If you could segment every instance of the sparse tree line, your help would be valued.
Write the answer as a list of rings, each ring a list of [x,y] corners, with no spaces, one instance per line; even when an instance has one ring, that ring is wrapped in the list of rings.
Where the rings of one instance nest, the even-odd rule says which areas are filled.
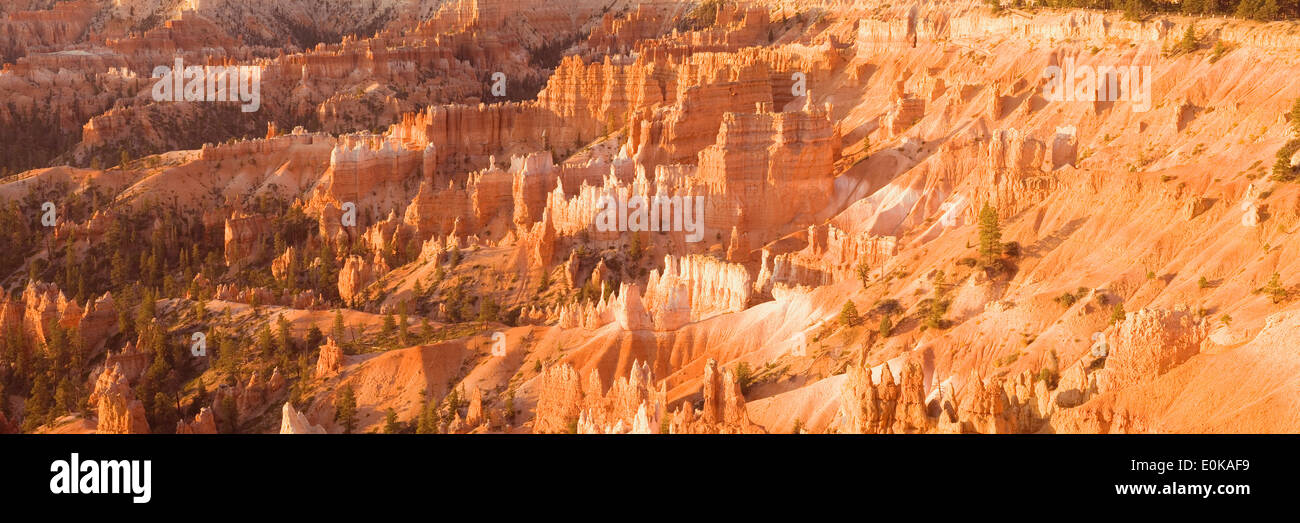
[[[1008,7],[1022,8],[1038,6],[1056,8],[1074,8],[1116,10],[1124,11],[1126,18],[1139,19],[1148,15],[1161,14],[1203,15],[1231,17],[1261,21],[1271,21],[1289,19],[1300,17],[1300,0],[1183,0],[1179,2],[1152,0],[1023,0],[984,0],[997,9]]]
[[[300,399],[313,366],[311,357],[325,337],[314,327],[305,338],[294,338],[284,317],[265,317],[255,302],[253,314],[260,327],[238,328],[228,309],[223,315],[209,314],[205,306],[220,281],[247,288],[257,285],[280,291],[316,290],[327,303],[337,303],[338,255],[330,241],[315,241],[315,223],[297,207],[272,197],[255,198],[247,210],[271,217],[270,229],[275,231],[259,250],[279,256],[293,246],[300,256],[290,260],[288,271],[278,280],[269,271],[270,256],[263,256],[241,271],[230,274],[223,257],[223,230],[204,225],[198,213],[165,203],[115,207],[104,219],[103,233],[87,241],[81,233],[54,240],[54,228],[42,225],[40,211],[45,201],[53,203],[58,223],[87,223],[93,211],[109,200],[92,187],[77,193],[64,186],[39,186],[21,200],[0,205],[0,279],[8,288],[21,290],[29,283],[52,282],[71,299],[83,305],[111,291],[117,328],[105,342],[106,350],[119,351],[129,342],[148,355],[149,366],[133,384],[135,395],[144,405],[149,426],[156,432],[170,433],[179,421],[210,405],[216,409],[221,431],[234,432],[242,425],[230,395],[223,404],[212,405],[208,387],[245,382],[254,371],[265,377],[276,367],[291,385],[290,400]],[[45,326],[46,340],[40,343],[17,325],[0,332],[0,399],[0,409],[28,432],[68,414],[91,414],[95,406],[87,404],[92,372],[103,360],[87,361],[81,333],[55,323]],[[189,355],[189,333],[206,332],[210,366]],[[160,300],[188,298],[189,305],[159,313]],[[198,377],[210,367],[217,370],[219,383],[205,383]],[[10,411],[9,397],[25,398],[20,412]],[[364,249],[356,241],[342,247],[342,256]],[[198,273],[206,276],[205,286],[196,282]],[[319,256],[306,253],[317,243]]]

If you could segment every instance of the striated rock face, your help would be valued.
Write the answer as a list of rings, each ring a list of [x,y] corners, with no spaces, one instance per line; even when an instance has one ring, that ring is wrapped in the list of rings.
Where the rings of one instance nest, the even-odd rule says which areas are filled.
[[[88,402],[97,409],[97,433],[106,434],[146,434],[150,432],[144,409],[143,403],[135,398],[135,394],[128,381],[119,368],[115,366],[102,371],[96,382]]]
[[[655,389],[655,378],[648,362],[634,361],[628,376],[616,378],[607,391],[597,369],[592,369],[585,386],[580,384],[577,372],[568,363],[545,370],[533,429],[533,433],[555,433],[572,431],[587,434],[658,433],[666,412],[666,388],[662,383]]]
[[[860,434],[917,433],[932,431],[938,423],[928,418],[922,372],[919,365],[912,363],[906,364],[901,376],[901,383],[896,383],[893,373],[887,362],[877,370],[880,376],[878,385],[872,378],[873,369],[860,360],[856,365],[851,366],[840,392],[840,419],[839,432]]]
[[[84,307],[67,298],[54,283],[29,282],[19,297],[13,298],[6,294],[0,296],[0,333],[13,329],[30,337],[35,344],[44,344],[49,340],[51,326],[56,325],[63,329],[74,330],[81,335],[77,340],[82,348],[90,356],[103,349],[103,342],[116,328],[116,315],[112,294],[106,293],[97,299],[88,301]]]
[[[271,267],[273,276],[278,279],[283,279],[290,275],[290,271],[295,269],[294,264],[297,259],[300,255],[296,247],[290,246],[279,256],[272,260]]]
[[[358,256],[354,255],[348,257],[339,273],[338,287],[340,297],[347,303],[355,303],[362,291],[376,279],[374,265]]]
[[[614,13],[606,13],[602,18],[599,26],[593,28],[588,38],[588,46],[595,51],[606,54],[621,54],[631,50],[639,42],[653,38],[671,29],[671,6],[638,3],[636,9],[623,17],[615,17]]]
[[[341,368],[341,364],[343,355],[342,350],[336,343],[333,337],[329,337],[324,344],[321,345],[316,368],[314,374],[315,379],[325,379],[333,376],[337,374]]]
[[[1197,354],[1205,336],[1204,329],[1197,324],[1191,314],[1184,311],[1172,311],[1161,309],[1143,309],[1127,315],[1124,321],[1119,324],[1112,342],[1105,369],[1098,373],[1098,390],[1102,392],[1123,388],[1138,382],[1159,376]]]
[[[212,297],[221,300],[245,303],[257,303],[265,305],[279,305],[299,309],[320,310],[325,308],[325,304],[319,294],[314,290],[307,290],[296,293],[287,292],[283,289],[274,290],[263,287],[240,287],[234,284],[222,284],[217,287]]]
[[[295,410],[289,402],[285,402],[282,408],[282,418],[280,434],[324,434],[327,432],[321,427],[310,423],[306,416]]]
[[[176,434],[218,434],[215,418],[210,408],[204,406],[191,422],[186,422],[184,419],[177,422]]]
[[[925,109],[925,100],[914,96],[904,96],[897,99],[894,106],[885,116],[884,126],[893,136],[901,135],[909,128],[916,124],[924,115]]]
[[[634,361],[628,376],[616,378],[606,392],[598,371],[593,369],[589,376],[583,399],[583,409],[579,415],[577,430],[581,434],[659,433],[660,423],[666,412],[666,386],[661,383],[657,390],[654,385],[656,381],[648,362]]]
[[[967,389],[963,391],[958,413],[963,431],[990,434],[1016,433],[1019,428],[1015,425],[1016,415],[1009,408],[1007,396],[999,379],[987,384],[977,375],[973,373],[967,381]]]
[[[477,427],[487,422],[487,418],[483,403],[483,395],[481,390],[477,387],[472,387],[469,393],[469,403],[464,420],[464,426],[472,428]]]
[[[1042,142],[1015,129],[995,130],[988,145],[988,169],[995,171],[1025,171],[1038,169],[1042,166],[1045,154],[1045,148]]]
[[[222,385],[213,392],[211,404],[218,421],[221,425],[233,424],[238,425],[262,415],[267,412],[269,406],[284,398],[288,393],[287,381],[277,368],[273,368],[269,378],[254,372],[246,382],[237,382],[232,385]],[[218,408],[228,398],[232,399],[236,407],[236,420],[223,419],[225,412]]]
[[[16,333],[35,350],[64,331],[80,333],[74,390],[91,389],[104,433],[149,430],[132,392],[154,356],[114,334],[123,298],[87,296],[158,253],[107,261],[99,242],[146,231],[180,243],[141,284],[161,289],[158,323],[175,342],[195,329],[248,332],[250,304],[274,306],[301,328],[329,317],[313,311],[346,307],[445,321],[420,330],[424,345],[356,390],[365,426],[390,407],[409,420],[420,388],[467,391],[468,407],[439,417],[451,432],[491,432],[507,426],[494,410],[519,390],[519,415],[537,432],[617,433],[786,431],[877,433],[970,433],[1297,428],[1295,380],[1287,332],[1267,316],[1295,312],[1300,193],[1270,173],[1272,155],[1294,137],[1298,36],[1282,24],[1198,17],[1198,30],[1232,44],[1204,61],[1200,52],[1156,59],[1177,42],[1191,19],[1123,20],[1119,13],[1060,9],[994,14],[977,3],[793,2],[768,3],[582,0],[561,4],[532,0],[295,0],[268,7],[224,0],[6,0],[0,7],[0,214],[17,212],[16,249],[0,246],[0,338]],[[248,364],[262,371],[214,391],[236,409],[208,408],[177,424],[176,432],[264,431],[277,403],[289,432],[314,429],[285,399],[296,372],[264,372],[276,354]],[[264,105],[255,114],[238,115],[234,103],[156,103],[150,95],[149,69],[175,57],[191,65],[251,65],[261,73]],[[1151,115],[1131,101],[1061,100],[1048,93],[1043,69],[1066,64],[1152,68]],[[606,200],[681,198],[700,230],[609,230],[599,212]],[[324,399],[376,357],[347,357],[332,338],[293,398]],[[487,356],[470,328],[511,332],[507,356]],[[36,227],[28,202],[56,201],[57,227]],[[817,357],[783,351],[793,331],[816,337]],[[986,203],[999,221],[1001,256],[985,246]],[[741,361],[760,367],[759,380],[743,394],[733,374]],[[1107,309],[1117,303],[1142,310],[1107,328]],[[845,301],[860,307],[864,323],[833,321]],[[326,425],[328,401],[297,404]],[[1293,286],[1251,293],[1274,272]],[[1110,353],[1078,357],[1103,333]],[[383,318],[347,310],[352,322],[373,328]],[[1277,171],[1300,164],[1300,151],[1280,157]],[[452,322],[492,310],[496,321]],[[695,31],[701,13],[716,20]]]
[[[655,63],[637,62],[633,64],[619,64],[606,57],[604,61],[587,64],[578,56],[568,56],[563,59],[546,86],[538,95],[538,105],[569,119],[578,128],[580,136],[618,128],[622,126],[633,108],[656,106],[670,97],[665,88],[673,81],[671,68]]]
[[[144,372],[152,361],[152,355],[145,350],[140,348],[136,343],[129,342],[122,350],[116,353],[111,351],[105,356],[105,368],[117,368],[129,380],[137,380]]]
[[[847,232],[832,224],[818,226],[809,226],[804,237],[808,241],[801,250],[777,254],[767,248],[763,248],[761,267],[754,285],[758,292],[769,293],[776,284],[790,286],[819,286],[857,278],[856,269],[859,264],[864,262],[873,267],[877,267],[889,260],[898,252],[897,238],[890,236],[876,236],[866,232],[854,234]]]
[[[743,266],[719,261],[712,257],[695,255],[678,258],[668,254],[664,260],[664,270],[662,277],[657,269],[650,273],[643,302],[654,319],[655,330],[676,330],[686,323],[695,322],[720,314],[743,310],[748,304],[752,289],[752,280]]]
[[[330,153],[329,167],[322,178],[325,188],[325,194],[339,202],[361,202],[363,195],[377,188],[382,188],[409,178],[424,179],[425,152],[423,147],[408,148],[399,137],[388,135],[377,135],[366,133],[343,135]]]
[[[810,221],[829,205],[833,180],[832,167],[839,154],[839,140],[824,108],[809,107],[805,111],[782,113],[729,113],[724,116],[714,144],[699,153],[699,183],[711,193],[705,212],[706,227],[712,231],[730,232],[734,227],[758,235],[750,241],[764,243],[784,231],[802,227],[801,221]]]
[[[745,408],[745,399],[735,376],[730,370],[719,371],[716,360],[709,359],[705,365],[701,388],[702,408],[697,410],[688,402],[683,402],[672,415],[668,423],[669,434],[726,434],[761,433],[762,429],[750,421]]]
[[[419,144],[422,152],[425,144],[436,144],[436,172],[487,168],[491,156],[505,157],[511,154],[530,152],[544,149],[544,142],[569,146],[579,142],[580,130],[566,127],[558,115],[536,104],[514,102],[485,105],[436,105],[418,113],[404,115],[402,121],[389,128],[389,136],[403,143]],[[425,178],[435,182],[447,183],[425,171]],[[595,130],[584,136],[588,139],[595,137]]]
[[[269,220],[265,216],[258,214],[249,215],[237,212],[225,221],[224,244],[224,253],[226,265],[234,269],[241,267],[245,264],[254,262],[267,251],[268,241],[272,233]]]
[[[540,378],[541,384],[532,429],[533,433],[546,434],[569,433],[577,422],[582,406],[583,393],[578,374],[571,365],[563,364],[545,368]]]

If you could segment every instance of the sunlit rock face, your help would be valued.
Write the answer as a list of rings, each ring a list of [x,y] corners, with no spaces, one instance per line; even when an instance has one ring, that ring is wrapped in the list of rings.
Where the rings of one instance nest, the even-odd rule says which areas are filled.
[[[0,431],[154,433],[829,433],[1297,432],[1297,303],[1300,149],[1295,118],[1298,37],[1282,24],[1199,16],[1193,31],[1201,47],[1182,50],[1192,20],[1158,14],[1138,23],[1116,12],[1070,9],[998,12],[983,3],[580,1],[277,0],[272,3],[12,0],[0,11],[0,374],[11,387]],[[183,65],[256,69],[259,108],[245,113],[238,101],[209,100],[205,82],[177,101],[157,98],[155,69]]]

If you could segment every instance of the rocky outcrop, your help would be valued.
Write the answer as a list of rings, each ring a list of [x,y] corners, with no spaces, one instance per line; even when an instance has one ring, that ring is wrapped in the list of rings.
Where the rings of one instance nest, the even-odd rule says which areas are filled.
[[[628,376],[617,377],[606,392],[598,370],[592,369],[584,393],[583,408],[579,415],[577,432],[583,434],[660,433],[660,423],[666,412],[666,390],[663,382],[655,389],[656,380],[648,362],[634,361]]]
[[[342,349],[336,343],[333,337],[329,337],[324,344],[320,346],[316,369],[315,368],[314,377],[319,380],[326,379],[335,375],[340,371],[343,357]]]
[[[246,382],[238,382],[233,385],[223,385],[213,392],[212,407],[218,423],[223,426],[234,425],[238,426],[265,413],[268,407],[286,396],[287,390],[287,381],[276,367],[268,378],[264,378],[255,371]],[[221,419],[227,413],[220,408],[228,399],[234,401],[237,420]]]
[[[893,372],[887,363],[873,369],[862,360],[850,368],[840,392],[840,419],[839,432],[860,434],[917,433],[932,431],[938,423],[927,416],[926,396],[920,365],[907,362],[901,374],[901,382],[896,382]],[[879,379],[873,379],[873,373],[879,375]]]
[[[760,110],[756,113],[728,113],[724,116],[714,144],[700,152],[698,178],[701,185],[711,188],[705,212],[706,232],[730,233],[733,228],[750,232],[754,243],[762,243],[796,227],[806,226],[830,203],[833,164],[839,155],[838,131],[831,125],[826,108],[809,106],[804,111],[777,113]]]
[[[310,423],[306,416],[295,410],[289,402],[285,402],[281,410],[282,417],[280,429],[280,434],[324,434],[327,432],[321,427]]]
[[[137,344],[141,341],[138,338],[136,342],[129,342],[122,350],[117,352],[109,351],[105,358],[105,368],[117,368],[129,380],[135,380],[140,377],[152,362],[152,355]]]
[[[106,293],[97,299],[90,300],[83,306],[67,298],[54,283],[29,282],[17,299],[5,294],[0,295],[0,333],[11,328],[23,333],[38,345],[47,343],[54,327],[78,333],[77,344],[89,358],[102,349],[105,339],[116,330],[116,314],[112,294]]]
[[[469,402],[464,420],[464,425],[471,428],[480,426],[488,422],[488,417],[484,407],[482,391],[477,387],[472,387],[469,394]]]
[[[204,406],[191,422],[181,420],[177,422],[176,434],[217,434],[218,432],[214,416],[210,408]]]
[[[899,250],[897,238],[892,236],[877,236],[866,232],[854,234],[843,230],[833,224],[808,226],[806,233],[800,237],[808,241],[801,250],[775,254],[770,248],[763,248],[760,270],[754,284],[756,291],[769,294],[775,285],[794,286],[822,286],[838,281],[858,279],[857,268],[864,262],[870,267],[879,267],[892,258]]]
[[[731,370],[719,370],[716,360],[710,359],[705,363],[704,373],[701,379],[701,409],[697,409],[689,402],[682,402],[669,418],[667,426],[669,434],[728,434],[761,433],[762,429],[750,421],[745,408],[745,399],[735,376]]]
[[[687,256],[679,258],[667,254],[664,260],[664,270],[662,275],[656,270],[651,271],[647,281],[647,288],[643,301],[646,308],[654,318],[655,329],[662,331],[675,330],[687,323],[699,321],[720,314],[740,311],[747,307],[752,290],[752,279],[742,265],[718,261],[714,258],[705,256]]]
[[[128,381],[119,368],[115,366],[104,370],[95,381],[94,389],[89,398],[89,403],[96,409],[97,415],[96,433],[104,434],[148,434],[150,430],[142,401],[136,400],[134,392]]]
[[[353,304],[357,302],[363,290],[371,284],[377,277],[374,264],[358,256],[354,255],[348,257],[339,273],[338,286],[339,294],[345,303]],[[376,261],[382,262],[382,258]]]
[[[571,365],[561,364],[545,368],[539,378],[540,388],[532,428],[532,433],[547,434],[556,434],[576,432],[576,424],[582,408],[583,393],[578,374]]]
[[[605,389],[598,370],[592,369],[585,386],[581,384],[577,372],[568,363],[545,369],[533,428],[533,433],[556,433],[573,432],[587,434],[658,433],[666,411],[666,394],[664,384],[655,385],[656,381],[648,362],[634,361],[628,375],[616,378],[609,388]]]
[[[1015,423],[1017,416],[1009,407],[1008,399],[1000,379],[987,383],[976,374],[973,373],[966,383],[966,389],[962,391],[961,401],[958,407],[958,414],[963,432],[991,434],[1017,433],[1019,429]]]
[[[1105,369],[1099,372],[1097,379],[1098,391],[1103,392],[1124,388],[1138,382],[1160,376],[1198,353],[1205,335],[1204,330],[1188,312],[1159,309],[1143,309],[1129,314],[1117,327],[1111,341]]]
[[[269,220],[261,214],[248,214],[235,212],[225,221],[224,244],[224,254],[226,265],[233,270],[256,261],[267,252],[271,233]]]

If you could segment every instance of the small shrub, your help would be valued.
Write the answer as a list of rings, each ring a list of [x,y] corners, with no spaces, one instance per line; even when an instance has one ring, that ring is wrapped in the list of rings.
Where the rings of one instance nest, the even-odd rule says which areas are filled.
[[[1037,381],[1042,381],[1046,382],[1049,389],[1055,389],[1058,383],[1059,378],[1055,372],[1047,368],[1042,368],[1037,375]]]
[[[1270,279],[1262,291],[1269,296],[1274,304],[1280,303],[1286,299],[1288,295],[1288,291],[1281,285],[1279,273],[1275,272]]]
[[[742,393],[745,393],[754,380],[754,375],[750,366],[747,362],[742,361],[736,366],[735,373],[735,379],[737,384],[741,389]]]
[[[1021,253],[1021,247],[1018,242],[1012,241],[1003,244],[1003,254],[1009,257],[1014,258],[1018,258]]]
[[[883,338],[887,338],[892,335],[892,330],[894,326],[890,316],[887,314],[882,316],[878,329],[879,334]]]

